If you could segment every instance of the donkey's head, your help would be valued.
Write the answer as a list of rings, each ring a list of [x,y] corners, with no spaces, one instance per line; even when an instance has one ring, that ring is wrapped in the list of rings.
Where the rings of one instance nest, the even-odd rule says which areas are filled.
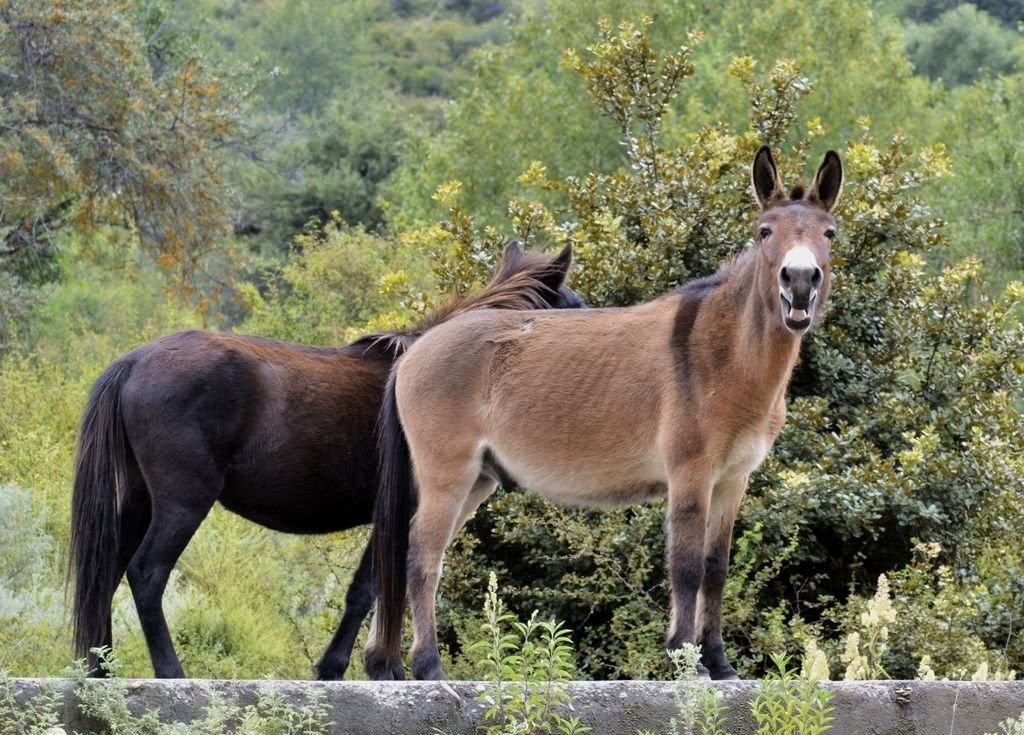
[[[752,169],[753,189],[762,211],[755,227],[755,238],[762,260],[763,287],[772,295],[768,301],[786,329],[799,336],[806,332],[823,309],[830,285],[830,251],[837,232],[836,222],[832,213],[839,199],[843,183],[842,165],[838,154],[832,151],[827,152],[808,193],[798,185],[787,195],[769,148],[764,145],[756,155]]]

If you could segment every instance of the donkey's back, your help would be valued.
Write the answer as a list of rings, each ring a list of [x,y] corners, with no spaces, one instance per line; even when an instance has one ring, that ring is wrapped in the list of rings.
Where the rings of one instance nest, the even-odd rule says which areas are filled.
[[[634,503],[664,493],[666,478],[657,455],[658,434],[670,428],[661,421],[671,398],[660,375],[672,370],[671,360],[652,348],[654,342],[668,343],[672,329],[672,303],[660,303],[625,309],[507,313],[479,312],[460,317],[426,334],[398,365],[396,398],[412,447],[422,446],[429,436],[446,436],[444,447],[432,446],[430,458],[412,457],[418,472],[447,473],[441,454],[459,464],[467,453],[477,452],[480,464],[490,464],[503,481],[533,489],[564,502],[581,505]]]

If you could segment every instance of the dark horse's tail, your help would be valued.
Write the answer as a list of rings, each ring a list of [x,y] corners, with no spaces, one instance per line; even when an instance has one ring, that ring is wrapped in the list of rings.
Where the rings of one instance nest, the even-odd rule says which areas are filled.
[[[75,647],[78,655],[87,656],[91,648],[107,644],[110,638],[111,599],[122,574],[118,558],[118,499],[127,489],[128,448],[121,414],[120,399],[121,390],[132,369],[131,361],[119,360],[109,367],[95,383],[82,420],[74,477],[68,575],[74,575],[73,622]]]
[[[389,678],[400,671],[402,626],[406,593],[407,563],[409,528],[413,507],[413,493],[409,446],[400,422],[395,393],[395,371],[393,371],[387,386],[379,420],[378,431],[380,458],[380,483],[374,511],[374,567],[379,583],[374,650],[368,652],[367,671],[376,678]]]

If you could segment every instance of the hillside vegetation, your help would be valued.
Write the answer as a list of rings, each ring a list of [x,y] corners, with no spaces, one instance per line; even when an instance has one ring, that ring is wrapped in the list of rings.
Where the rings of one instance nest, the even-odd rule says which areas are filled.
[[[750,242],[749,163],[759,144],[771,143],[788,178],[807,177],[824,149],[839,149],[847,168],[831,313],[806,344],[791,390],[790,420],[742,509],[723,619],[731,657],[747,676],[767,671],[772,653],[812,651],[836,677],[1005,676],[1024,670],[1024,429],[1021,382],[1024,372],[1024,165],[1019,138],[1024,105],[1019,3],[832,0],[817,3],[465,0],[184,0],[0,0],[0,519],[0,668],[17,675],[58,675],[73,658],[63,596],[73,456],[78,423],[91,384],[114,357],[159,335],[188,327],[226,329],[313,344],[341,344],[366,331],[405,325],[451,292],[465,293],[485,281],[496,254],[513,237],[535,248],[575,247],[574,283],[594,306],[633,304],[712,270]],[[668,613],[661,504],[603,512],[568,511],[522,492],[500,492],[476,515],[451,551],[438,607],[450,672],[471,672],[464,643],[480,625],[479,596],[494,571],[511,611],[565,620],[585,677],[669,677],[672,667],[660,645]],[[172,575],[164,603],[183,665],[190,676],[307,678],[338,621],[366,530],[310,539],[270,533],[215,508]],[[128,589],[115,600],[115,647],[126,676],[151,672]]]

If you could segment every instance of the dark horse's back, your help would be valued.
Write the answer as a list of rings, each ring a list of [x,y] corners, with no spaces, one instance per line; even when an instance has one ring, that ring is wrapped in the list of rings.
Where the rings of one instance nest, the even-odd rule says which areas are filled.
[[[392,361],[386,349],[352,347],[337,349],[321,349],[247,336],[191,330],[163,337],[124,356],[132,370],[120,393],[128,441],[145,477],[149,458],[165,460],[176,452],[205,453],[223,479],[217,500],[237,514],[275,530],[296,533],[322,533],[347,529],[370,521],[376,485],[375,421]]]
[[[216,501],[245,518],[277,530],[295,533],[327,533],[370,523],[376,487],[375,421],[394,354],[388,343],[364,340],[341,349],[320,349],[246,336],[199,331],[172,334],[138,348],[112,363],[96,382],[84,413],[73,495],[70,572],[74,579],[74,622],[76,649],[88,658],[92,673],[103,673],[94,647],[112,645],[111,604],[118,582],[126,571],[158,677],[184,676],[159,602],[170,571],[192,536]],[[372,602],[369,553],[349,594],[352,619],[338,650],[351,649],[349,641]],[[339,677],[347,666],[347,655],[334,652],[319,663],[320,676]]]

